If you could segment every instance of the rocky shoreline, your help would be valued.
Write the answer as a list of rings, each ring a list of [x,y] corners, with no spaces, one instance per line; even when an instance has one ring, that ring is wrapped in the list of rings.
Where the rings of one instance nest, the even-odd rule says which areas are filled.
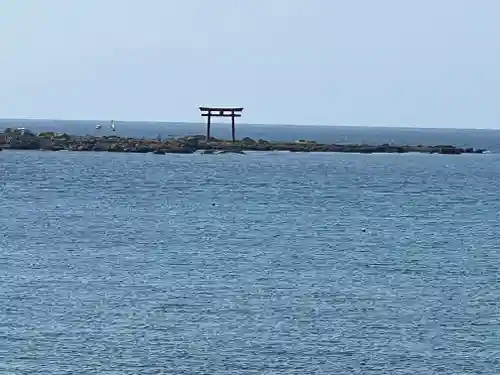
[[[435,154],[449,154],[456,155],[466,153],[485,153],[485,149],[462,148],[451,145],[444,145],[426,146],[396,145],[324,144],[313,141],[302,140],[293,142],[272,142],[261,139],[257,140],[246,138],[234,142],[212,138],[207,142],[202,135],[173,138],[161,140],[128,138],[115,136],[78,136],[62,133],[44,132],[35,134],[25,129],[15,129],[9,128],[0,134],[0,149],[24,150],[69,151],[87,151],[145,153],[165,154],[170,153],[179,153],[186,154],[200,151],[208,154],[231,153],[245,153],[245,151],[278,151],[301,152],[332,152],[355,153],[404,153],[413,152]]]

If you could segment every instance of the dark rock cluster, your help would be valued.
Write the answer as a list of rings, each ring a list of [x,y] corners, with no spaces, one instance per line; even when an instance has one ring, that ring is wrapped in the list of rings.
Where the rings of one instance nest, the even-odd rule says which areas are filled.
[[[0,149],[35,150],[41,150],[58,151],[62,150],[73,151],[93,151],[166,154],[167,153],[193,153],[200,150],[207,154],[234,153],[243,153],[247,151],[279,151],[302,152],[336,152],[359,153],[403,153],[412,152],[446,154],[455,155],[465,153],[484,153],[484,149],[461,148],[450,145],[425,146],[395,145],[385,144],[381,145],[349,144],[323,144],[313,141],[301,140],[293,142],[272,142],[261,139],[257,140],[246,137],[235,142],[211,138],[207,141],[203,135],[190,136],[161,140],[128,138],[115,136],[77,136],[64,133],[43,132],[36,134],[26,129],[7,128],[0,136]]]

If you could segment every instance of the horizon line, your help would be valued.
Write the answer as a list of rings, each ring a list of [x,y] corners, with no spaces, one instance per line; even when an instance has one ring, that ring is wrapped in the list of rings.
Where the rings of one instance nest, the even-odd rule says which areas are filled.
[[[330,127],[353,128],[388,128],[414,130],[419,130],[423,129],[432,130],[484,130],[499,131],[500,128],[482,127],[464,127],[460,128],[456,127],[415,125],[379,125],[375,124],[369,125],[345,125],[323,124],[295,124],[273,123],[255,123],[237,122],[237,125],[264,126],[304,127],[312,126],[319,127]],[[11,121],[43,121],[66,122],[97,122],[95,123],[110,121],[112,120],[84,119],[45,118],[0,118],[0,122]],[[206,123],[202,121],[197,122],[193,121],[177,121],[143,120],[114,120],[115,122],[128,123],[145,123],[168,124],[176,124],[205,125]],[[220,122],[212,122],[212,125],[226,125],[226,123]]]

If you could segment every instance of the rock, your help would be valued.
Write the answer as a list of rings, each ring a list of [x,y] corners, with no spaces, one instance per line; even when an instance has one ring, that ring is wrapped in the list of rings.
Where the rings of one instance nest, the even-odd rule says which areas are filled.
[[[109,152],[124,152],[124,147],[118,144],[114,143],[109,146],[107,150]]]
[[[445,147],[440,147],[439,150],[439,154],[457,155],[462,153],[461,150],[452,146],[449,146]]]
[[[151,149],[151,147],[143,145],[140,145],[140,146],[136,148],[136,152],[139,153],[148,153],[153,151],[153,149]]]
[[[199,146],[200,142],[203,142],[203,140],[198,138],[190,137],[189,138],[179,139],[177,142],[177,144],[181,146],[185,145],[191,147],[196,148]]]
[[[323,144],[312,141],[288,142],[271,142],[261,139],[256,141],[250,137],[246,137],[235,143],[225,140],[220,140],[212,137],[207,144],[204,135],[189,136],[176,139],[172,138],[164,141],[149,139],[126,138],[115,136],[73,136],[66,133],[42,132],[36,135],[23,128],[7,128],[4,133],[0,133],[0,146],[6,149],[12,149],[35,150],[39,149],[50,150],[95,151],[124,152],[146,153],[151,152],[156,154],[169,153],[192,153],[198,150],[203,150],[205,154],[224,153],[233,153],[244,154],[245,150],[258,151],[322,152],[373,153],[402,153],[407,152],[436,153],[456,155],[462,153],[485,153],[485,149],[461,148],[450,145],[424,146],[395,145],[386,143],[381,145],[337,144]]]
[[[43,138],[49,138],[53,137],[56,133],[52,132],[40,132],[42,133],[38,133],[37,136]]]
[[[177,137],[177,141],[186,141],[201,140],[205,140],[206,136],[204,135],[188,135],[190,136],[186,136],[178,138]]]
[[[187,147],[181,147],[179,148],[169,148],[164,150],[165,153],[186,154],[191,154],[195,152],[195,150],[191,148]]]
[[[67,141],[71,139],[71,136],[69,134],[65,133],[56,133],[54,136],[54,138],[58,140]]]
[[[244,151],[235,149],[236,150],[222,150],[217,153],[219,154],[234,153],[241,154],[245,155],[245,152]]]
[[[269,144],[258,144],[251,148],[251,150],[258,151],[272,151],[273,149],[271,145]]]
[[[257,141],[256,141],[249,137],[246,137],[244,138],[239,142],[245,145],[253,145],[257,144]]]
[[[35,137],[36,135],[30,130],[25,128],[19,127],[21,128],[13,128],[9,127],[4,130],[4,133],[11,135],[19,135]]]
[[[9,149],[28,150],[39,150],[40,148],[40,142],[36,140],[11,140]]]
[[[64,149],[64,147],[57,146],[53,146],[48,150],[53,151],[63,151]]]

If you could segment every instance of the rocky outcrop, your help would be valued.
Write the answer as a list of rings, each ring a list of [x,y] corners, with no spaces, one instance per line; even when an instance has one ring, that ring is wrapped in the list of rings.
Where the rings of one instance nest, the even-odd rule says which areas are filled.
[[[239,142],[244,145],[248,145],[250,146],[258,144],[258,142],[249,137],[245,137]]]
[[[338,144],[324,144],[311,141],[283,142],[273,142],[261,139],[257,140],[247,137],[235,142],[211,138],[207,142],[204,135],[198,135],[166,139],[140,139],[111,136],[96,137],[92,136],[76,136],[63,133],[44,132],[35,134],[26,129],[7,128],[0,136],[0,148],[11,149],[60,151],[58,150],[78,151],[146,153],[153,153],[159,155],[172,153],[181,154],[190,154],[199,150],[207,154],[239,153],[243,154],[247,151],[279,151],[302,152],[333,152],[356,153],[403,153],[412,152],[454,155],[465,153],[484,153],[484,149],[462,148],[451,145],[438,145],[434,146],[416,145],[418,146],[385,144],[379,145]]]

